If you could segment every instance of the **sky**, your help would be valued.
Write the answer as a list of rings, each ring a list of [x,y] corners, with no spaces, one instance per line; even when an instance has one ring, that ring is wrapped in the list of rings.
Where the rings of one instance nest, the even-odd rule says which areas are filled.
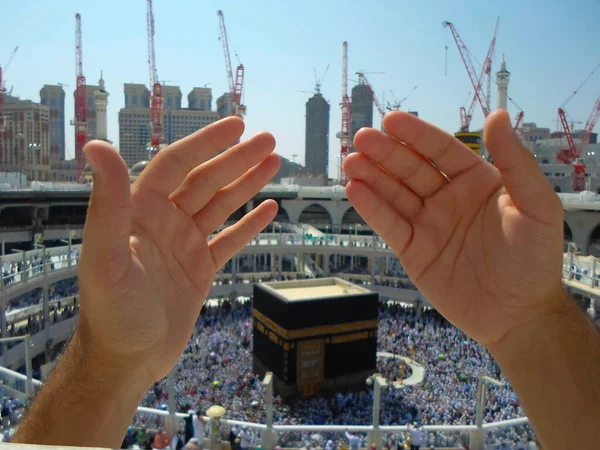
[[[181,87],[185,105],[190,88],[206,86],[213,89],[213,109],[217,98],[228,89],[217,11],[223,10],[232,49],[232,66],[237,65],[235,51],[245,67],[246,138],[266,129],[276,135],[278,153],[303,164],[305,139],[305,103],[311,95],[298,91],[314,91],[314,67],[320,77],[330,65],[320,90],[331,105],[329,161],[330,175],[336,177],[340,144],[335,134],[340,130],[342,43],[348,40],[350,89],[355,83],[357,70],[372,72],[368,77],[381,102],[402,98],[417,86],[402,108],[419,111],[420,117],[450,132],[458,130],[460,108],[473,90],[451,33],[441,23],[451,21],[478,62],[483,61],[492,36],[496,18],[501,17],[492,72],[497,72],[503,52],[511,75],[509,95],[525,111],[525,121],[557,130],[557,109],[600,62],[600,26],[600,3],[590,0],[570,2],[551,0],[460,1],[386,1],[380,0],[276,1],[154,0],[156,57],[159,79]],[[20,48],[4,78],[6,86],[23,99],[39,100],[39,91],[43,84],[66,83],[66,123],[74,116],[72,96],[75,83],[74,15],[82,14],[83,42],[83,68],[89,84],[97,84],[101,69],[109,92],[108,135],[118,148],[118,110],[124,106],[123,82],[149,83],[146,19],[146,0],[114,0],[92,1],[1,0],[2,30],[0,41],[0,64],[5,64],[15,46]],[[600,91],[600,68],[565,108],[571,120],[585,122]],[[75,154],[72,126],[67,131],[67,158]],[[477,106],[471,128],[481,127],[485,118]],[[492,83],[492,107],[496,106],[496,87]],[[510,104],[509,112],[514,118],[519,110]],[[379,127],[380,117],[374,110],[375,126]],[[447,75],[445,52],[447,44]]]

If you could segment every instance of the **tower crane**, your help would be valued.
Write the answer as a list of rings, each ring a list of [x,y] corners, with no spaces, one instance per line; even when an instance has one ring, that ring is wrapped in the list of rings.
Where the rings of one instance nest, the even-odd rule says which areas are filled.
[[[565,133],[568,145],[568,149],[561,149],[556,158],[567,164],[572,164],[574,169],[573,184],[573,189],[577,192],[585,190],[585,184],[586,170],[585,165],[581,159],[581,155],[585,145],[589,140],[589,138],[600,116],[600,97],[598,97],[590,114],[586,122],[579,145],[575,145],[571,128],[566,118],[566,113],[562,107],[558,109],[558,114]]]
[[[350,99],[348,95],[348,45],[345,40],[343,43],[343,59],[342,82],[341,124],[341,130],[338,136],[341,140],[340,161],[340,184],[344,187],[347,183],[347,178],[343,168],[343,164],[351,146],[350,139],[350,122],[351,118],[350,103]]]
[[[367,78],[364,72],[355,72],[358,76],[358,80],[360,84],[365,84],[369,89],[375,105],[377,110],[381,117],[382,122],[385,115],[385,111],[378,99],[375,92]]]
[[[394,100],[393,104],[388,102],[386,108],[389,111],[400,110],[400,107],[401,109],[403,103],[408,99],[417,88],[419,86],[414,86],[412,90],[403,98],[399,101],[396,98],[394,93],[391,89],[390,91],[392,96]]]
[[[497,19],[493,36],[485,59],[480,74],[477,75],[471,59],[470,51],[458,33],[453,23],[447,21],[443,22],[443,26],[449,28],[453,36],[474,90],[474,96],[468,111],[463,107],[460,108],[461,125],[459,131],[454,135],[462,142],[478,154],[481,146],[481,134],[476,132],[470,132],[469,129],[476,102],[480,103],[485,119],[490,114],[491,71],[493,54],[494,54],[497,33],[499,25],[499,19]],[[485,93],[483,87],[484,76],[487,80],[487,88]]]
[[[156,64],[154,40],[155,31],[153,9],[152,0],[147,0],[147,26],[148,56],[150,85],[152,86],[151,109],[151,128],[150,157],[154,156],[159,152],[163,134],[162,113],[162,86],[158,79]]]
[[[87,139],[87,116],[86,93],[86,79],[83,74],[82,61],[82,39],[81,16],[78,12],[75,17],[76,21],[75,45],[76,63],[76,83],[75,106],[75,154],[77,167],[78,179],[83,182],[83,173],[85,165],[85,157],[83,152],[83,148]]]
[[[228,39],[223,13],[220,9],[218,13],[220,24],[220,39],[222,42],[228,79],[231,105],[232,109],[231,114],[243,118],[246,113],[246,106],[242,104],[242,99],[245,69],[243,64],[239,63],[236,70],[235,79],[234,77],[231,64]]]
[[[3,82],[3,74],[5,75],[13,59],[19,48],[19,46],[16,46],[9,58],[7,63],[5,64],[4,69],[0,65],[0,134],[5,132],[4,120],[3,107],[3,97],[5,89]]]

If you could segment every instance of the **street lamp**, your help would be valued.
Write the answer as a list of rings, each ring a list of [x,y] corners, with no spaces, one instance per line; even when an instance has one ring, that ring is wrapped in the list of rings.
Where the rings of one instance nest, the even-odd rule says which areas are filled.
[[[37,161],[38,151],[41,147],[41,145],[37,143],[30,143],[29,146],[31,152],[34,165],[34,174],[33,181],[37,181],[38,176],[37,178],[38,163]]]
[[[369,445],[375,444],[376,448],[382,448],[382,439],[381,432],[379,428],[380,409],[381,401],[381,388],[388,387],[387,380],[379,374],[375,374],[365,380],[368,386],[373,386],[373,418],[372,416],[373,431],[369,433],[367,440]]]

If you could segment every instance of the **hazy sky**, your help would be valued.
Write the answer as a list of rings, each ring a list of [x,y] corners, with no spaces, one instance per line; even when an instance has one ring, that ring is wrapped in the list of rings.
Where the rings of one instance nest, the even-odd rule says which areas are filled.
[[[401,99],[415,86],[419,86],[403,107],[419,111],[421,117],[453,133],[459,125],[458,110],[472,89],[450,31],[441,27],[444,20],[453,22],[472,53],[482,62],[490,41],[496,17],[501,17],[493,72],[498,70],[502,52],[506,53],[507,67],[512,76],[508,94],[525,110],[525,119],[556,130],[556,110],[600,61],[600,25],[600,4],[594,1],[575,1],[575,6],[565,1],[411,1],[246,1],[154,0],[158,78],[180,86],[185,99],[191,87],[207,85],[213,89],[213,107],[217,97],[228,89],[216,10],[223,9],[230,39],[246,70],[247,137],[265,129],[275,133],[279,153],[289,158],[297,153],[297,161],[304,163],[305,102],[310,96],[297,90],[311,91],[314,87],[313,66],[320,75],[331,64],[321,90],[331,104],[330,139],[330,175],[336,174],[339,143],[335,136],[340,127],[342,41],[349,41],[349,78],[356,79],[355,71],[385,72],[369,78],[380,100],[391,100],[390,90]],[[96,84],[102,68],[109,93],[109,137],[118,146],[118,110],[124,105],[123,82],[149,83],[145,0],[113,0],[93,1],[1,0],[2,30],[0,41],[0,63],[4,65],[15,45],[21,46],[5,78],[7,87],[14,86],[13,94],[37,101],[42,84],[67,83],[67,120],[73,116],[72,92],[75,84],[74,15],[81,12],[83,26],[84,72],[89,84]],[[565,108],[574,121],[585,121],[600,90],[600,69]],[[74,154],[72,126],[67,131],[67,157]],[[471,128],[483,125],[483,115],[478,106]],[[448,45],[448,75],[444,74],[444,45]],[[517,111],[512,105],[509,110],[513,118]],[[375,126],[379,126],[379,117],[375,111]],[[497,104],[494,91],[491,104]]]

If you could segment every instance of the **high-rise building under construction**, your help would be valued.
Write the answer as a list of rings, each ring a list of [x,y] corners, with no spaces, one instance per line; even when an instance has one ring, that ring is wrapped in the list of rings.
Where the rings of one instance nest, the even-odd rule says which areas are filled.
[[[41,104],[49,107],[50,118],[49,121],[50,143],[50,158],[51,162],[55,162],[65,160],[65,91],[61,85],[46,85],[46,83],[40,91]]]
[[[352,152],[356,151],[353,143],[354,137],[357,131],[364,127],[373,127],[373,93],[368,85],[363,83],[360,83],[353,87],[351,97],[351,106],[350,108],[351,114],[350,135],[352,143]]]
[[[306,106],[305,153],[305,164],[306,172],[310,174],[323,176],[325,180],[328,176],[329,148],[329,130],[330,106],[319,91],[307,101]]]

